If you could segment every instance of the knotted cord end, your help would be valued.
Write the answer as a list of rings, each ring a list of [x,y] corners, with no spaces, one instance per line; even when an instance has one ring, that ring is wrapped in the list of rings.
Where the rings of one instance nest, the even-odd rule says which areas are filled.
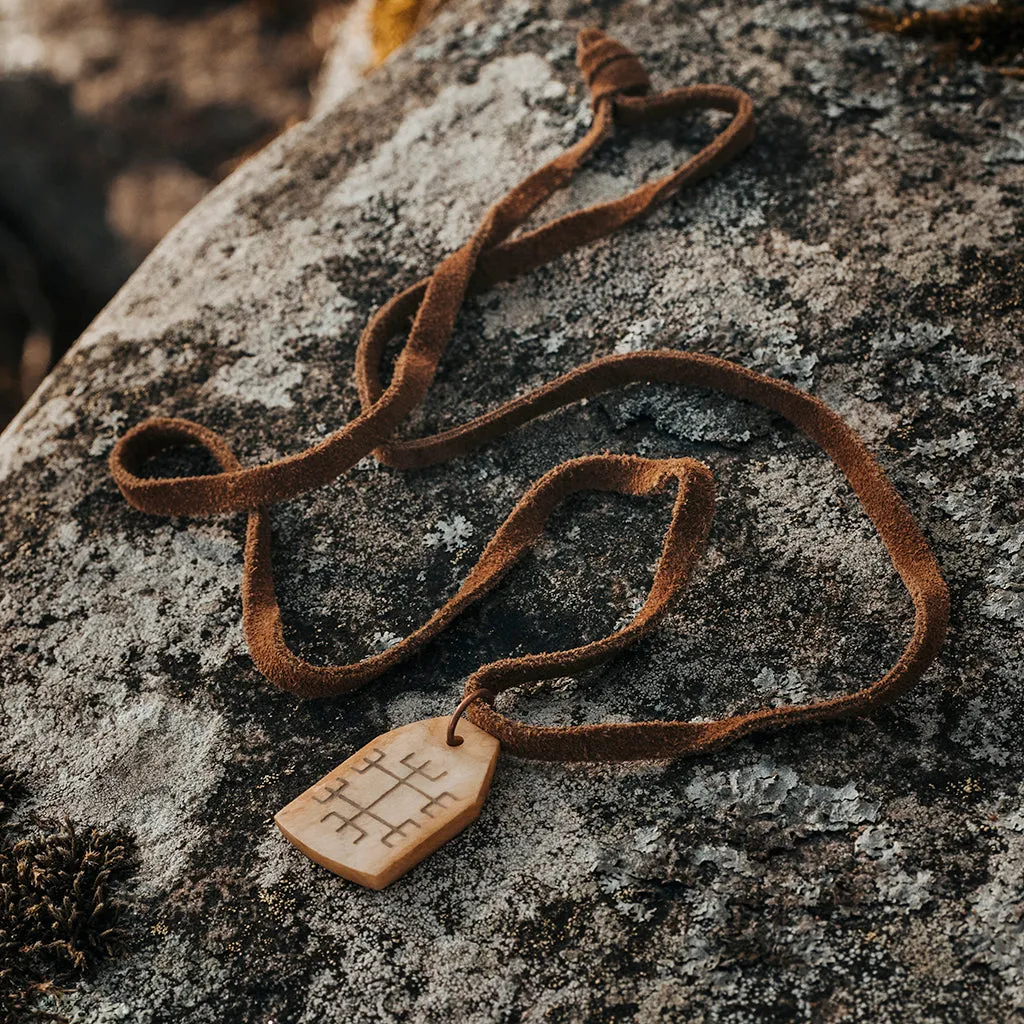
[[[650,90],[650,79],[638,57],[621,43],[595,28],[587,28],[579,33],[577,47],[577,64],[584,77],[591,95],[592,105],[596,107],[601,100],[621,93],[631,95],[643,95]]]

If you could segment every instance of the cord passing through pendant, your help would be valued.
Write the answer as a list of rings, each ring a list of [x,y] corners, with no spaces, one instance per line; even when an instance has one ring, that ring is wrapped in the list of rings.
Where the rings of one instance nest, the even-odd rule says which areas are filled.
[[[477,689],[467,695],[462,699],[449,720],[446,739],[447,744],[452,747],[460,746],[463,742],[463,738],[456,734],[456,726],[470,705],[478,699],[485,700],[489,703],[493,702],[494,694],[486,689]]]

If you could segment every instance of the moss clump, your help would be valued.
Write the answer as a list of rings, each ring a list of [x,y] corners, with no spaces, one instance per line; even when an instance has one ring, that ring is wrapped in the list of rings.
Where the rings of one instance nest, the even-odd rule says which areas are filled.
[[[1000,0],[996,3],[958,6],[947,10],[921,10],[896,12],[880,7],[868,7],[862,13],[869,26],[874,29],[912,38],[930,39],[938,43],[946,58],[968,57],[996,67],[1005,74],[1020,75],[1024,73],[1021,63],[1024,56],[1024,0]]]
[[[16,774],[0,769],[0,842],[0,1023],[9,1024],[30,1020],[61,1019],[59,1015],[40,1008],[40,998],[57,991],[100,959],[114,953],[122,934],[117,924],[123,906],[114,894],[119,882],[130,871],[130,856],[125,839],[97,829],[81,829],[66,821],[55,823],[35,821],[29,834],[17,838],[5,823],[13,805],[25,792]]]

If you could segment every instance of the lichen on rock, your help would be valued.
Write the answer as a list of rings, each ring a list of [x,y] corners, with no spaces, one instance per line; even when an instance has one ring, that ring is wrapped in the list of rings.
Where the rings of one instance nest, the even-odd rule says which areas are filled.
[[[1024,1012],[1021,947],[1020,716],[1021,381],[1021,164],[1013,154],[1024,88],[967,64],[940,70],[928,48],[868,32],[853,10],[780,0],[629,4],[585,10],[558,2],[516,5],[459,1],[341,105],[292,130],[222,184],[156,249],[0,440],[2,744],[33,789],[37,810],[131,831],[138,847],[137,910],[126,950],[62,1000],[75,1024],[231,1020],[522,1021],[1008,1021]],[[260,678],[243,648],[238,593],[243,522],[235,516],[199,522],[153,519],[129,510],[104,469],[113,438],[151,413],[196,417],[228,436],[246,465],[300,449],[355,415],[353,356],[359,329],[375,307],[462,241],[492,200],[583,131],[589,112],[570,49],[576,29],[597,19],[645,59],[659,86],[721,80],[747,89],[757,105],[759,139],[738,161],[627,231],[469,301],[413,432],[449,427],[595,356],[652,345],[712,352],[807,387],[858,427],[930,538],[954,594],[953,629],[939,661],[917,689],[877,718],[757,738],[698,761],[607,767],[502,760],[480,820],[384,893],[360,891],[305,860],[272,829],[271,814],[380,731],[451,710],[468,672],[509,653],[560,649],[610,632],[648,587],[669,500],[580,495],[555,514],[547,538],[489,599],[414,660],[349,699],[299,704]],[[823,454],[762,410],[691,390],[639,386],[563,411],[451,464],[405,473],[365,460],[334,484],[271,510],[279,591],[288,641],[314,661],[352,660],[405,636],[451,594],[524,488],[560,460],[601,450],[698,457],[713,468],[720,496],[708,547],[690,591],[655,633],[609,667],[512,697],[516,712],[536,723],[706,717],[855,690],[885,672],[909,636],[912,607],[852,493]],[[620,193],[692,152],[712,130],[699,115],[675,127],[612,140],[544,215]]]

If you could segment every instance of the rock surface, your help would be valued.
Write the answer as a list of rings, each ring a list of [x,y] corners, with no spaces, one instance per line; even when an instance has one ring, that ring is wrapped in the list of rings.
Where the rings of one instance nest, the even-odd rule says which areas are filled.
[[[1022,718],[1021,264],[1024,84],[996,80],[976,66],[940,67],[924,49],[867,33],[850,6],[772,1],[533,7],[466,0],[336,109],[289,132],[205,199],[163,242],[80,341],[0,441],[2,743],[36,795],[23,809],[132,831],[139,849],[129,950],[60,1001],[73,1022],[261,1021],[1007,1021],[1024,1015],[1024,844]],[[491,797],[474,827],[382,894],[359,890],[306,861],[273,830],[272,813],[379,731],[450,710],[467,671],[504,653],[557,648],[608,633],[644,595],[668,505],[596,496],[576,500],[554,520],[549,540],[484,604],[411,664],[349,700],[296,704],[255,673],[241,639],[238,589],[242,519],[166,522],[130,511],[107,476],[104,461],[117,434],[152,412],[197,417],[226,433],[248,464],[299,449],[354,415],[352,360],[358,331],[372,309],[466,237],[488,202],[580,133],[589,117],[572,59],[575,29],[598,19],[644,57],[660,85],[722,80],[747,88],[757,103],[760,138],[739,162],[635,228],[469,304],[415,431],[457,422],[596,354],[658,345],[712,351],[793,381],[829,401],[865,434],[931,538],[954,594],[953,631],[938,664],[914,693],[874,720],[756,739],[702,761],[594,767],[501,760]],[[393,642],[449,594],[520,492],[556,461],[595,450],[697,454],[713,467],[722,496],[708,551],[689,595],[655,635],[607,669],[515,698],[518,713],[547,722],[707,716],[857,688],[886,670],[909,633],[910,605],[857,503],[824,456],[764,413],[706,394],[642,387],[563,412],[457,463],[410,474],[365,463],[334,485],[273,510],[282,604],[290,640],[309,658],[346,660]],[[612,143],[551,210],[594,201],[671,164],[708,134],[699,118],[671,133]]]

